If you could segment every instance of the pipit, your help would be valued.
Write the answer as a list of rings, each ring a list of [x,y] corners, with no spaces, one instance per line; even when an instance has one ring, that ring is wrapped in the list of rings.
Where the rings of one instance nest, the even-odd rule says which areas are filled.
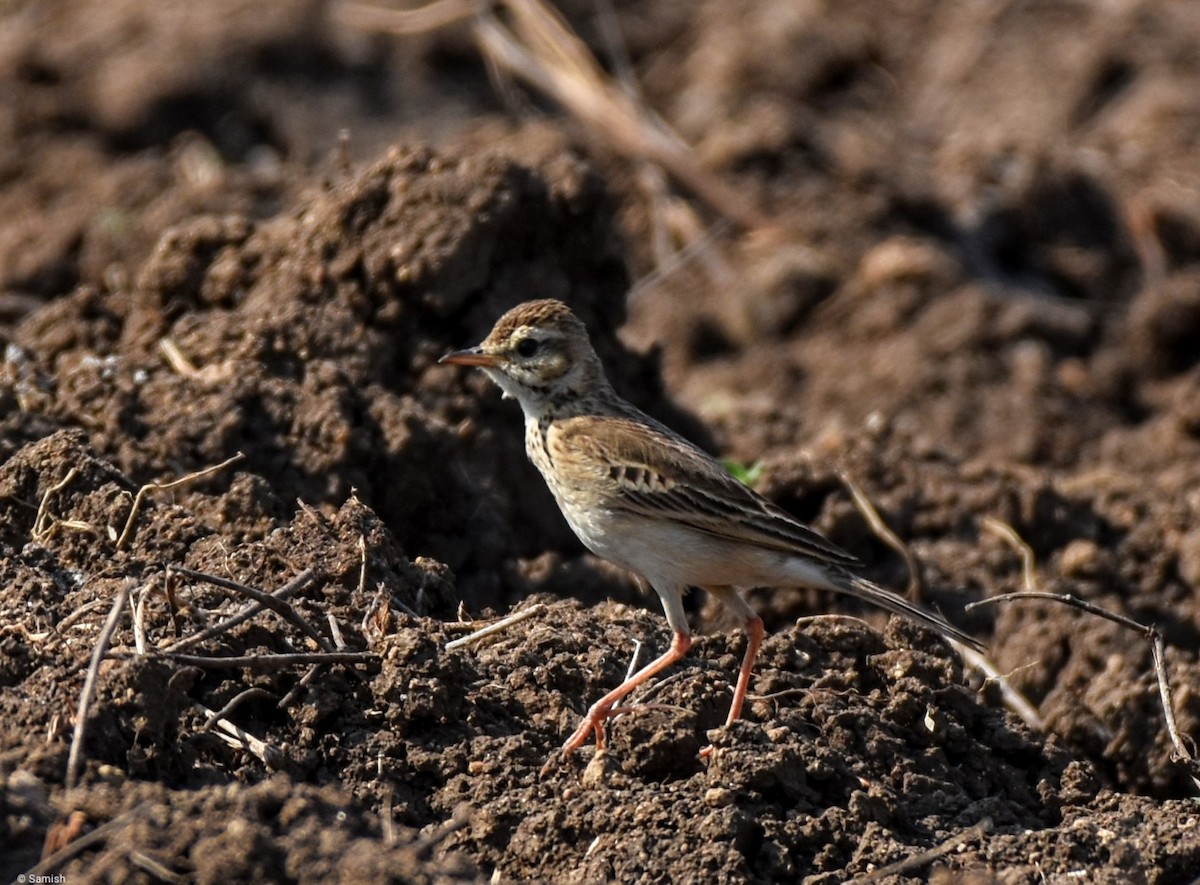
[[[857,560],[730,475],[715,459],[617,395],[608,381],[583,323],[561,301],[541,300],[521,304],[502,316],[481,345],[442,356],[441,363],[480,367],[524,411],[526,452],[548,485],[571,528],[589,550],[645,579],[660,597],[673,638],[667,650],[593,704],[579,726],[561,748],[565,758],[595,734],[597,749],[604,748],[604,723],[624,697],[685,656],[692,642],[682,598],[690,587],[704,587],[744,622],[748,639],[726,723],[739,719],[764,631],[763,621],[743,597],[743,589],[761,587],[814,587],[849,594],[917,622],[951,639],[980,649],[978,642],[939,616],[851,572]]]

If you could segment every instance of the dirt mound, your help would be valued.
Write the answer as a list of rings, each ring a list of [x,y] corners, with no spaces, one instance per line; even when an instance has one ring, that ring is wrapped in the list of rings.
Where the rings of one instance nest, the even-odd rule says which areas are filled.
[[[193,4],[62,0],[8,5],[0,20],[0,712],[0,878],[33,869],[48,838],[48,867],[71,880],[296,881],[847,881],[897,863],[887,881],[976,875],[980,881],[1190,882],[1200,867],[1193,781],[1174,758],[1144,637],[1049,602],[965,608],[1033,580],[1161,629],[1180,730],[1200,734],[1200,499],[1200,219],[1191,131],[1200,116],[1200,15],[1182,3],[1033,7],[849,4],[620,4],[615,16],[648,101],[779,224],[773,232],[718,233],[693,261],[666,261],[663,244],[700,221],[657,181],[555,123],[504,120],[466,32],[448,30],[400,44],[345,27],[327,4]],[[610,750],[544,766],[589,704],[667,642],[663,617],[627,576],[583,553],[525,458],[517,411],[480,375],[436,364],[441,353],[477,342],[508,306],[536,297],[563,298],[582,316],[620,393],[739,465],[763,493],[861,558],[872,580],[903,589],[915,575],[854,504],[846,478],[862,489],[912,555],[924,600],[988,641],[992,662],[1032,704],[1028,724],[1012,714],[995,686],[932,636],[860,608],[805,592],[754,591],[769,629],[744,723],[721,729],[743,640],[698,600],[688,600],[702,635],[688,658],[610,725]],[[86,674],[113,602],[126,595],[88,712],[78,709]],[[610,23],[565,3],[569,19],[598,51],[612,50]],[[527,618],[491,637],[447,647],[517,604]]]
[[[214,661],[137,657],[102,669],[104,689],[89,716],[88,780],[118,783],[65,794],[64,802],[94,823],[139,808],[125,827],[111,852],[63,871],[127,869],[132,843],[178,872],[206,880],[213,853],[238,855],[247,838],[272,847],[253,870],[312,868],[303,848],[311,836],[291,818],[328,820],[334,808],[389,807],[396,823],[412,828],[459,818],[443,842],[515,877],[631,877],[653,860],[683,877],[786,876],[856,870],[857,834],[874,825],[890,834],[889,852],[900,852],[915,837],[941,838],[984,820],[1034,831],[1060,822],[1064,808],[1094,800],[1099,783],[1086,767],[1012,722],[968,687],[941,643],[898,629],[884,639],[859,625],[821,620],[771,636],[763,652],[751,722],[712,732],[717,749],[709,765],[697,755],[707,733],[722,721],[737,650],[728,636],[707,637],[681,674],[647,693],[651,711],[617,720],[610,751],[581,770],[565,763],[540,779],[537,772],[575,720],[580,703],[618,680],[637,644],[662,641],[658,617],[612,605],[591,611],[553,600],[523,626],[487,643],[448,652],[443,645],[464,626],[405,612],[449,612],[455,599],[445,569],[427,561],[408,564],[379,518],[355,498],[328,519],[307,507],[257,541],[237,542],[178,505],[147,504],[139,515],[135,543],[102,574],[59,585],[91,546],[114,543],[133,485],[84,447],[81,433],[64,432],[22,449],[0,472],[4,500],[37,499],[36,477],[68,463],[76,469],[71,483],[52,493],[34,543],[15,559],[26,567],[6,584],[5,608],[30,612],[22,623],[75,624],[13,641],[6,681],[52,704],[71,705],[91,646],[78,638],[100,622],[117,583],[139,582],[137,623],[149,648],[169,648],[209,619],[230,615],[226,592],[189,576],[170,576],[177,610],[160,590],[164,564],[182,566],[270,588],[311,575],[290,603],[310,624],[328,623],[341,648],[374,652],[362,667],[324,669],[297,693],[298,667],[213,668]],[[28,790],[31,773],[55,782],[67,764],[65,740],[46,745],[34,707],[5,695],[6,746],[23,749],[26,765],[9,786]],[[264,613],[186,651],[224,656],[292,654],[312,645],[295,628]],[[254,692],[229,715],[263,744],[231,748],[203,725],[248,688]],[[269,829],[207,833],[202,822],[209,812]],[[286,773],[247,792],[204,786],[230,777],[257,783],[274,771]],[[379,822],[359,810],[342,840],[370,834]],[[337,783],[363,803],[306,788],[291,796],[291,785]],[[113,655],[127,658],[137,638],[128,624],[116,634]],[[131,789],[107,815],[102,809],[128,777]],[[656,849],[669,832],[682,836],[674,853]],[[165,804],[182,831],[154,813]],[[337,845],[322,850],[326,862],[337,856]]]
[[[191,791],[171,791],[156,783],[127,782],[111,772],[108,780],[73,794],[73,815],[63,830],[83,829],[100,820],[104,825],[89,832],[88,840],[94,848],[87,860],[69,860],[61,865],[61,875],[87,880],[134,881],[144,877],[166,879],[183,874],[191,881],[210,883],[234,881],[390,881],[412,883],[480,882],[476,867],[463,857],[443,854],[436,863],[431,857],[444,837],[419,838],[402,828],[382,828],[379,819],[334,786],[316,787],[277,776],[252,785],[205,786]],[[47,809],[40,785],[17,779],[7,794],[12,811],[35,817]],[[212,821],[229,821],[228,826],[212,827]]]

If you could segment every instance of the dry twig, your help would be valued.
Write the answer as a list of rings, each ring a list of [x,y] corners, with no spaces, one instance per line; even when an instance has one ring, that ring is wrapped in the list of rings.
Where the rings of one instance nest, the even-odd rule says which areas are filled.
[[[277,709],[285,709],[292,704],[302,691],[327,669],[327,665],[322,663],[312,665],[304,675],[277,704]],[[346,646],[336,619],[332,613],[327,613],[327,618],[338,652],[346,651]]]
[[[991,818],[986,818],[978,824],[953,836],[934,848],[877,869],[865,875],[851,880],[851,885],[867,885],[891,876],[914,872],[966,844],[980,838],[990,832],[993,826]]]
[[[251,687],[235,695],[224,707],[213,713],[200,729],[198,733],[207,733],[219,720],[226,719],[244,701],[254,698],[264,698],[269,699],[273,697],[270,692],[258,687]]]
[[[963,649],[964,660],[983,671],[987,679],[997,685],[1006,705],[1030,727],[1038,731],[1045,730],[1045,721],[1032,703],[1012,685],[1006,674],[1001,674],[992,662],[970,649]],[[1017,553],[1021,560],[1023,581],[1027,591],[1037,591],[1036,558],[1032,549],[1012,526],[989,515],[981,520],[982,527],[1005,542]],[[973,606],[967,605],[968,610]]]
[[[151,492],[167,490],[178,487],[213,474],[244,458],[243,453],[240,452],[220,463],[186,475],[175,480],[163,483],[150,483],[142,486],[136,494],[124,528],[116,542],[116,550],[122,550],[129,538],[145,497]]]
[[[158,859],[143,851],[134,849],[128,855],[131,864],[150,874],[155,881],[163,882],[169,885],[186,885],[189,879],[173,871]]]
[[[394,786],[389,782],[384,787],[380,817],[383,841],[385,848],[392,848],[396,843],[396,836],[395,823],[393,816]]]
[[[307,672],[297,682],[277,704],[276,708],[282,710],[290,706],[300,694],[316,677],[327,669],[327,665],[322,663],[311,665]]]
[[[478,0],[436,0],[415,9],[390,9],[363,3],[345,3],[336,8],[338,16],[348,25],[362,29],[389,33],[399,36],[410,36],[428,33],[473,18],[477,12]]]
[[[48,534],[51,526],[58,521],[49,510],[49,503],[52,496],[63,490],[78,475],[78,469],[73,466],[61,480],[45,490],[39,503],[31,533],[33,540],[37,541],[45,538]]]
[[[627,300],[631,304],[645,293],[652,290],[665,279],[671,276],[694,260],[705,254],[710,247],[732,230],[732,223],[727,219],[722,218],[713,223],[709,228],[693,238],[683,247],[674,251],[665,246],[655,250],[657,257],[657,265],[653,271],[639,278],[630,288]],[[710,266],[709,271],[715,275],[724,276],[724,272]]]
[[[327,612],[327,620],[331,633],[335,647],[337,651],[345,651],[347,647],[338,622],[336,618],[332,612]]]
[[[993,683],[997,686],[1005,705],[1020,718],[1032,729],[1040,732],[1045,730],[1045,720],[1041,717],[1036,708],[1022,693],[1013,686],[1009,678],[1009,674],[1001,673],[994,663],[982,654],[969,647],[963,646],[957,649],[967,665],[975,667],[983,673],[987,681]]]
[[[47,876],[64,864],[92,846],[105,841],[117,831],[125,828],[132,824],[149,809],[151,802],[147,801],[114,818],[99,826],[94,830],[81,836],[44,858],[36,865],[28,870],[23,878],[17,881],[32,882],[45,881],[41,877]]]
[[[68,758],[65,786],[69,792],[76,785],[83,759],[83,747],[89,710],[95,695],[100,667],[129,598],[134,581],[128,579],[123,581],[96,642],[79,699],[73,736]]]
[[[285,754],[277,748],[270,745],[232,723],[220,717],[219,713],[213,711],[198,702],[193,701],[193,707],[207,716],[206,721],[214,721],[217,728],[215,735],[231,747],[248,751],[258,758],[266,766],[271,769],[280,769],[286,760]]]
[[[201,642],[226,632],[264,610],[267,607],[257,602],[251,602],[239,612],[191,636],[183,638],[159,651],[165,655],[180,652]],[[306,588],[314,578],[314,571],[306,568],[281,587],[271,593],[271,596],[280,601],[284,600]],[[168,568],[168,572],[174,571]]]
[[[380,657],[377,653],[365,652],[280,653],[274,654],[229,656],[210,656],[155,652],[140,656],[135,652],[113,652],[108,656],[114,660],[128,660],[138,657],[147,657],[205,669],[275,669],[281,666],[312,664],[354,664],[379,662]]]
[[[635,646],[627,670],[624,682],[628,682],[638,670],[638,663],[642,646],[641,640],[635,640]]]
[[[200,371],[184,354],[171,337],[164,337],[158,340],[158,349],[170,368],[183,378],[196,378],[202,375]]]
[[[368,552],[364,534],[359,534],[358,547],[360,554],[360,569],[358,587],[358,592],[365,595],[365,589],[368,570]]]
[[[1159,692],[1169,736],[1175,751],[1172,756],[1172,760],[1183,767],[1200,792],[1200,763],[1179,730],[1174,713],[1171,688],[1164,658],[1165,649],[1162,635],[1155,626],[1143,624],[1127,616],[1116,613],[1074,596],[1038,591],[1018,591],[971,603],[967,610],[978,606],[1025,599],[1032,599],[1050,601],[1076,608],[1140,633],[1150,642]]]
[[[136,603],[131,598],[131,604],[133,608],[133,628],[135,647],[138,652],[143,654],[147,651],[146,642],[146,636],[144,624],[145,608],[146,601],[153,588],[152,584],[147,584],[142,587],[137,596]]]
[[[54,631],[60,635],[64,634],[67,629],[84,616],[93,610],[102,606],[105,601],[103,598],[95,598],[75,609],[54,627]]]
[[[348,26],[402,35],[422,33],[469,19],[479,51],[491,65],[513,74],[555,101],[593,133],[621,154],[659,165],[718,212],[747,229],[766,228],[771,224],[753,200],[701,166],[686,143],[634,93],[611,80],[583,42],[571,30],[559,13],[540,0],[502,0],[497,4],[507,15],[503,24],[487,4],[453,0],[440,0],[415,10],[397,11],[357,2],[344,2],[335,7],[337,16]]]
[[[472,633],[446,643],[444,649],[448,651],[458,648],[500,632],[535,615],[543,613],[546,609],[546,605],[542,603],[537,603],[523,610],[516,612]]]
[[[894,550],[904,559],[909,576],[908,596],[912,602],[921,602],[924,588],[919,562],[909,546],[888,526],[866,494],[845,470],[838,470],[837,474],[839,479],[850,494],[856,506],[878,538]]]
[[[295,608],[279,597],[226,578],[173,565],[168,568],[174,573],[196,580],[203,581],[245,596],[277,614],[286,621],[294,626],[311,639],[325,652],[335,652],[333,644],[297,612]]]

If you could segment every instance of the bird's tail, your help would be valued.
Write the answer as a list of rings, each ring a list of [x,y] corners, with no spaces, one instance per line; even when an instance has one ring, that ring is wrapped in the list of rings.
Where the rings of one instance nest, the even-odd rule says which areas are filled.
[[[911,602],[898,594],[851,573],[829,568],[832,589],[851,595],[876,606],[916,622],[938,633],[944,637],[954,640],[982,653],[986,647],[978,640],[951,624],[942,617]]]

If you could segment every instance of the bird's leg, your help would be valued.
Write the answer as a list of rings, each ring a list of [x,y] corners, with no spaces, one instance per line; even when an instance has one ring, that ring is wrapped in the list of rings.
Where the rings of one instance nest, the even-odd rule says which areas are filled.
[[[761,617],[754,615],[746,621],[747,647],[739,673],[729,713],[726,722],[726,726],[739,719],[748,690],[753,667],[763,640],[764,632],[764,625]]]
[[[715,596],[732,612],[744,618],[747,640],[747,646],[739,672],[726,722],[726,727],[740,718],[749,687],[754,664],[763,641],[764,631],[763,621],[744,598],[739,588],[731,586],[711,586],[706,589]],[[702,759],[712,758],[713,746],[708,746],[701,750],[700,755]]]
[[[693,641],[689,633],[676,630],[668,650],[604,696],[591,707],[579,726],[562,747],[563,757],[568,756],[586,742],[590,734],[594,732],[598,751],[604,748],[604,720],[610,717],[614,706],[638,687],[685,656]]]

